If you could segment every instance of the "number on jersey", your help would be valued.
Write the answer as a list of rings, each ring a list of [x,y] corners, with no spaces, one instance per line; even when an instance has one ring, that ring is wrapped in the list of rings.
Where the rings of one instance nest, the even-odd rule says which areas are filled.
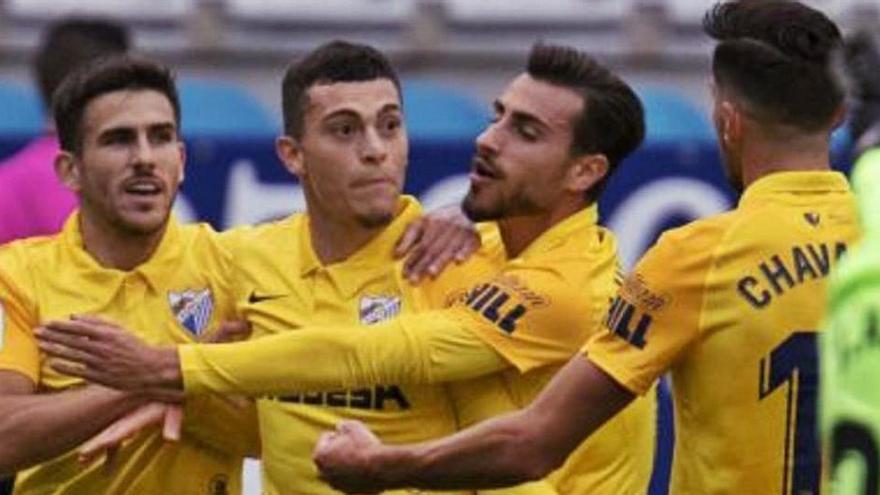
[[[795,332],[773,350],[769,356],[761,360],[760,369],[759,398],[762,399],[781,387],[787,386],[787,415],[785,419],[786,435],[784,450],[785,469],[783,474],[781,494],[818,493],[820,481],[820,455],[818,447],[817,428],[818,355],[815,332]]]

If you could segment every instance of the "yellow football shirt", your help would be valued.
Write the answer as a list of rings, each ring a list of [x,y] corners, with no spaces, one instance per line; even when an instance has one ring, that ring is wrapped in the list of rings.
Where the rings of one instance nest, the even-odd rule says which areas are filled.
[[[858,237],[854,199],[844,176],[834,172],[783,172],[761,178],[748,188],[734,211],[695,222],[665,234],[643,257],[611,306],[605,324],[609,330],[593,338],[584,348],[588,358],[633,392],[644,393],[660,374],[671,368],[675,409],[676,437],[671,492],[677,494],[810,494],[819,492],[820,472],[816,417],[817,367],[816,333],[825,310],[826,277],[840,256]]]
[[[181,226],[172,218],[154,255],[139,267],[127,272],[101,267],[83,248],[78,215],[72,215],[59,235],[16,242],[0,248],[0,304],[4,307],[0,348],[0,369],[15,371],[30,378],[43,393],[81,386],[81,381],[55,373],[39,350],[31,329],[45,321],[68,318],[72,314],[92,314],[118,323],[150,343],[165,344],[193,342],[219,322],[232,317],[235,303],[227,296],[228,261],[218,248],[215,233],[206,226]],[[84,468],[77,463],[74,451],[17,474],[16,494],[206,494],[239,493],[242,456],[254,448],[256,437],[254,411],[235,407],[219,397],[206,396],[187,401],[181,442],[165,442],[156,428],[143,432],[120,448],[117,468],[109,475],[99,461]]]
[[[380,383],[437,383],[467,379],[495,372],[518,407],[528,404],[561,366],[577,353],[586,340],[601,329],[602,318],[616,289],[617,263],[614,235],[596,225],[596,208],[588,208],[549,229],[517,258],[506,261],[498,234],[484,236],[484,248],[474,262],[495,268],[476,270],[471,278],[457,274],[458,266],[444,276],[465,281],[473,288],[456,291],[454,283],[441,290],[454,305],[446,310],[408,314],[369,328],[342,322],[323,329],[313,327],[243,343],[214,346],[183,346],[179,352],[186,390],[255,393],[300,389],[319,390],[335,384]],[[586,442],[551,479],[560,493],[644,493],[649,481],[654,449],[654,397],[638,400]],[[256,324],[279,325],[279,321],[267,319]],[[298,362],[309,360],[307,368]],[[254,362],[274,365],[255,366]]]
[[[474,287],[454,309],[461,325],[482,339],[516,367],[501,373],[519,407],[524,407],[534,399],[553,376],[583,345],[593,335],[601,332],[603,318],[620,279],[616,240],[611,232],[597,225],[597,210],[594,206],[575,214],[552,227],[529,245],[520,255],[508,261],[501,270],[485,282]],[[650,394],[635,401],[581,445],[549,479],[560,493],[573,494],[589,493],[598,494],[645,493],[650,480],[655,442],[655,398]]]
[[[277,222],[232,230],[223,235],[225,247],[235,256],[238,273],[235,285],[238,292],[238,312],[254,326],[254,339],[281,332],[295,332],[300,326],[341,325],[358,326],[356,331],[369,332],[372,325],[418,309],[411,285],[402,278],[400,264],[393,261],[393,248],[408,224],[422,213],[414,199],[404,197],[394,221],[364,246],[345,260],[327,265],[321,264],[312,247],[307,215],[297,214]],[[317,392],[287,393],[258,400],[264,472],[264,490],[270,494],[317,494],[336,493],[320,479],[310,456],[320,434],[335,427],[340,420],[355,419],[365,422],[378,436],[391,443],[409,443],[447,435],[457,430],[457,418],[445,386],[386,384],[363,388]],[[241,357],[269,367],[279,366],[277,362],[261,360],[259,356],[244,352]],[[300,367],[311,367],[313,362],[288,363]]]

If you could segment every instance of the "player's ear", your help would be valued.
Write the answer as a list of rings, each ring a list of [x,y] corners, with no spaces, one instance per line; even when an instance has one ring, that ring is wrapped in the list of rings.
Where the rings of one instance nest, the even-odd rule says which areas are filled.
[[[186,150],[186,146],[183,140],[178,140],[178,148],[180,156],[180,165],[178,177],[178,186],[184,182],[185,178],[185,172],[187,159]]]
[[[588,153],[576,157],[568,170],[566,181],[566,189],[571,192],[581,195],[601,181],[607,175],[609,168],[609,162],[606,155],[601,153]]]
[[[74,192],[78,193],[80,189],[80,165],[73,152],[61,150],[56,156],[54,163],[55,172],[59,179],[66,187]]]
[[[730,101],[722,101],[719,106],[720,127],[719,132],[719,138],[728,146],[739,140],[743,130],[743,114],[735,104]]]
[[[281,135],[276,140],[276,153],[279,159],[288,171],[295,175],[301,180],[305,176],[306,172],[302,154],[302,150],[297,140],[289,135]]]

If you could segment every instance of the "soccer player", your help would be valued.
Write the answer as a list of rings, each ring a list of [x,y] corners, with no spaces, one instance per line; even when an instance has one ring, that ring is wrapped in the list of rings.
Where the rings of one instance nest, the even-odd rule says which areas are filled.
[[[831,278],[827,329],[821,340],[822,425],[824,445],[830,450],[827,456],[831,463],[831,478],[834,494],[878,493],[880,489],[880,448],[878,444],[880,421],[880,402],[877,397],[875,376],[879,360],[878,345],[880,341],[880,286],[877,282],[880,266],[876,250],[880,241],[880,206],[876,203],[880,187],[880,150],[872,149],[861,156],[854,169],[852,181],[858,196],[860,215],[865,237],[855,250],[840,264]]]
[[[560,463],[579,440],[589,435],[667,370],[672,372],[677,436],[671,492],[678,494],[741,493],[819,493],[821,475],[816,410],[818,369],[816,335],[825,310],[826,277],[838,258],[858,237],[853,198],[844,176],[828,170],[829,133],[842,114],[842,92],[828,68],[829,57],[840,44],[839,30],[824,14],[796,2],[743,0],[718,4],[705,17],[706,32],[718,41],[712,60],[714,119],[728,177],[744,191],[737,209],[666,233],[646,254],[623,285],[606,318],[607,331],[593,337],[529,408],[442,440],[417,446],[387,447],[376,443],[362,426],[350,423],[324,438],[315,455],[324,475],[339,488],[364,492],[388,486],[494,486],[542,475]]]
[[[878,444],[880,421],[880,402],[877,397],[874,378],[878,360],[877,346],[880,324],[880,288],[877,277],[880,272],[880,261],[876,255],[880,234],[880,205],[877,200],[880,189],[880,150],[878,146],[878,102],[880,82],[876,72],[880,59],[874,39],[869,33],[861,33],[848,40],[845,47],[845,74],[851,85],[854,95],[849,124],[860,156],[853,169],[851,180],[857,196],[860,220],[865,235],[858,246],[848,254],[832,275],[829,286],[829,313],[820,343],[821,373],[821,419],[823,446],[829,450],[826,458],[830,460],[830,478],[834,493],[844,495],[880,492],[880,450]]]
[[[221,321],[234,317],[234,305],[226,285],[228,268],[213,232],[206,226],[181,226],[169,212],[183,176],[184,148],[178,136],[180,116],[176,85],[167,69],[151,62],[127,58],[113,58],[88,67],[68,77],[56,93],[53,111],[62,148],[54,164],[63,182],[76,193],[82,205],[57,236],[17,241],[0,249],[0,430],[0,473],[28,467],[19,473],[15,493],[114,493],[118,494],[223,493],[239,491],[241,465],[244,455],[258,450],[253,407],[241,407],[214,396],[186,399],[182,441],[166,443],[158,431],[145,431],[118,450],[119,467],[110,475],[98,465],[78,466],[73,448],[126,412],[149,401],[150,396],[118,393],[55,373],[39,350],[31,329],[46,320],[86,313],[112,318],[150,342],[179,343],[196,341]]]
[[[300,326],[345,322],[373,323],[418,309],[433,298],[442,302],[447,294],[432,295],[433,282],[415,288],[404,278],[403,261],[395,262],[394,250],[405,229],[422,214],[414,199],[400,196],[407,159],[407,147],[397,75],[386,57],[368,46],[334,42],[321,46],[287,69],[282,92],[286,132],[277,142],[278,155],[284,165],[298,177],[305,191],[307,214],[297,214],[278,222],[223,233],[223,243],[236,261],[236,276],[228,285],[235,290],[239,316],[251,321],[260,336],[267,329],[288,331]],[[455,432],[460,421],[467,422],[473,403],[502,398],[505,411],[515,408],[500,382],[493,393],[467,402],[466,410],[455,410],[456,392],[441,386],[403,386],[385,384],[367,389],[329,391],[325,394],[288,394],[260,399],[258,406],[264,444],[263,459],[266,493],[322,494],[333,492],[319,477],[309,455],[320,433],[345,418],[363,419],[392,442],[421,440]],[[521,493],[552,493],[538,484]],[[438,229],[422,228],[425,238]],[[461,243],[447,237],[444,243],[453,246]],[[284,328],[268,323],[282,321]]]
[[[642,106],[628,85],[586,55],[565,47],[536,44],[529,57],[527,72],[514,79],[495,103],[495,119],[478,139],[471,186],[463,208],[473,219],[497,221],[484,225],[484,247],[473,262],[449,270],[433,284],[435,292],[456,303],[450,309],[402,316],[364,329],[355,318],[324,320],[325,327],[304,327],[290,333],[291,322],[308,321],[292,312],[283,318],[281,311],[302,300],[311,301],[324,293],[324,288],[308,295],[271,273],[255,278],[251,321],[258,332],[278,333],[238,345],[211,348],[184,346],[177,350],[148,348],[107,327],[60,321],[42,330],[47,350],[83,362],[87,368],[62,367],[65,371],[120,388],[185,384],[188,391],[222,390],[237,393],[277,395],[275,408],[300,402],[356,404],[377,408],[379,393],[291,393],[380,384],[400,384],[400,390],[488,375],[502,380],[520,407],[527,405],[559,367],[575,354],[587,338],[601,331],[601,322],[617,286],[616,243],[612,234],[597,225],[596,199],[614,167],[641,142],[644,132]],[[637,401],[582,446],[567,465],[549,477],[559,493],[644,493],[649,480],[653,453],[653,402],[650,398]],[[351,115],[332,112],[341,104],[323,103],[345,87],[340,84],[314,88],[301,146],[321,142],[309,132],[329,132],[334,141],[367,140],[370,128]],[[386,107],[396,116],[393,84],[359,85],[379,123]],[[360,303],[360,323],[371,323],[400,304],[386,296]],[[389,214],[394,203],[380,195],[389,189],[376,185],[370,191],[375,211]],[[278,455],[291,469],[308,461],[299,445],[296,457],[286,458],[264,444],[264,455]],[[318,262],[288,268],[308,274],[319,270]],[[435,436],[438,426],[426,420],[418,426]],[[67,338],[70,332],[89,334],[89,341]],[[341,197],[344,193],[315,187],[315,192]],[[282,424],[281,414],[262,422],[264,435],[269,421]],[[461,382],[481,394],[480,384]],[[409,424],[399,421],[392,427],[401,429]],[[359,274],[359,285],[371,279]],[[67,352],[56,343],[79,350]],[[278,256],[275,248],[262,256]],[[417,404],[408,393],[406,403]],[[347,184],[367,183],[352,179]]]

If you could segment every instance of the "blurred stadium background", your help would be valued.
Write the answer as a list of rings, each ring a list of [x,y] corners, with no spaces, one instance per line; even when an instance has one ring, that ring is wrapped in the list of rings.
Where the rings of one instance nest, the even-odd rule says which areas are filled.
[[[391,55],[404,77],[404,101],[412,147],[407,187],[430,207],[457,201],[467,188],[467,170],[474,139],[487,120],[489,104],[511,77],[521,71],[529,45],[538,40],[565,43],[591,52],[636,86],[646,107],[649,135],[643,147],[621,167],[601,202],[602,219],[619,235],[622,259],[629,267],[663,229],[728,208],[735,199],[720,171],[710,118],[707,78],[711,43],[701,32],[702,13],[713,3],[706,0],[34,0],[0,0],[0,159],[42,132],[44,115],[31,81],[30,62],[44,27],[54,19],[72,14],[109,17],[131,27],[135,50],[163,61],[177,69],[182,91],[183,129],[189,148],[188,178],[176,209],[184,219],[209,221],[219,228],[281,216],[303,207],[302,192],[275,159],[273,141],[280,128],[280,81],[287,63],[320,43],[337,37],[369,43]],[[880,0],[815,0],[807,2],[830,14],[848,32],[875,27],[880,19]],[[660,414],[661,430],[653,494],[664,494],[671,442],[670,406],[666,400]],[[835,135],[834,163],[843,170],[849,167],[849,142],[845,128]],[[251,466],[247,493],[258,493],[258,481]]]

